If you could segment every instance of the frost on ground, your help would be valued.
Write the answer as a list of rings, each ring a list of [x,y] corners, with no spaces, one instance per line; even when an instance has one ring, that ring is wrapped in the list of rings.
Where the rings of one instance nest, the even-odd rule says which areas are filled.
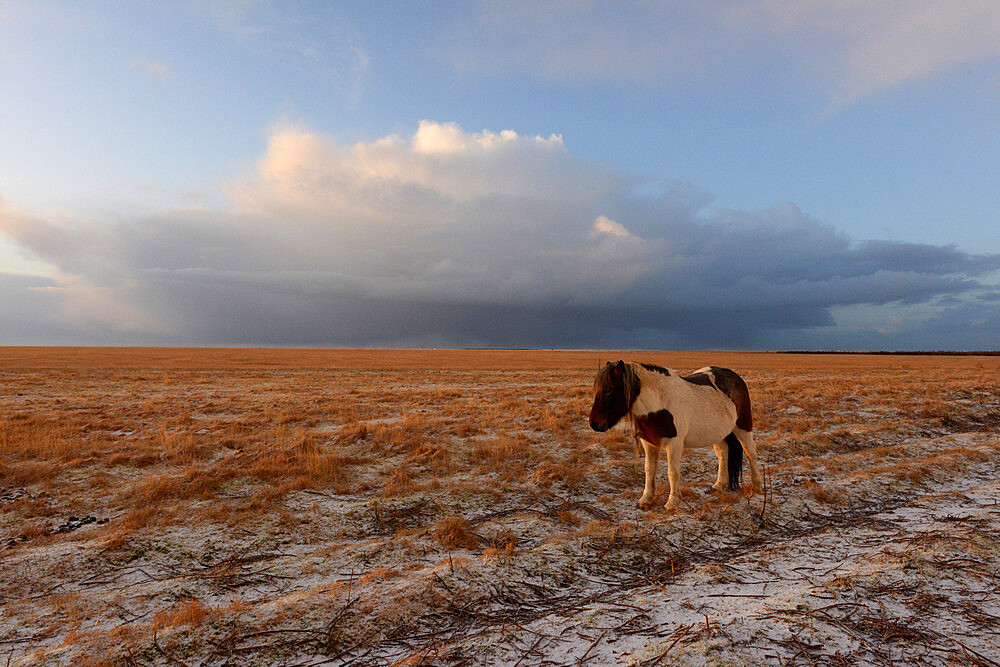
[[[489,370],[436,368],[428,351],[428,370],[368,370],[146,368],[47,370],[42,365],[3,372],[0,399],[0,659],[11,664],[317,665],[326,664],[999,664],[1000,655],[1000,358],[836,357],[836,365],[784,355],[728,355],[750,385],[768,488],[758,496],[704,494],[715,475],[712,453],[690,452],[681,465],[685,504],[675,513],[636,510],[643,468],[624,429],[601,435],[588,430],[591,372],[553,352],[547,370]],[[683,366],[667,352],[636,357],[680,369],[718,362],[712,354]]]

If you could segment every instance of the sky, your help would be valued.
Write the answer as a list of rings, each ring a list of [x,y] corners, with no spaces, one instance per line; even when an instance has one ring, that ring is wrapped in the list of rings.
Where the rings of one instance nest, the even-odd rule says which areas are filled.
[[[1000,2],[989,0],[710,0],[703,2],[191,2],[6,0],[0,8],[0,345],[198,345],[708,349],[1000,349]]]

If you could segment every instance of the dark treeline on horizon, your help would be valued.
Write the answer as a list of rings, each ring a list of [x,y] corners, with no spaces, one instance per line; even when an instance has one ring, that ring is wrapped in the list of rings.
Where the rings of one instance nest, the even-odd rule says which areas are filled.
[[[921,356],[1000,356],[1000,350],[986,351],[960,351],[938,350],[916,350],[912,351],[878,350],[868,351],[846,350],[776,350],[776,354],[826,354],[849,355],[898,355]]]

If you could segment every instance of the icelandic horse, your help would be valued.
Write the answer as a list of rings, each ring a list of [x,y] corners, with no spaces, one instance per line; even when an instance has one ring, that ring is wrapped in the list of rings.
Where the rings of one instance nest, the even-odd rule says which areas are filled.
[[[752,433],[752,415],[748,389],[742,378],[731,370],[714,366],[706,367],[686,376],[656,365],[641,363],[628,363],[620,360],[615,363],[609,362],[599,370],[594,382],[594,400],[589,422],[594,431],[605,432],[627,417],[632,424],[637,438],[641,441],[645,455],[645,486],[638,506],[645,511],[651,507],[655,489],[655,479],[660,449],[666,449],[670,490],[664,509],[668,511],[676,510],[680,502],[680,462],[684,449],[714,446],[718,461],[718,474],[712,489],[718,492],[739,490],[743,452],[749,458],[754,492],[760,490],[763,485]]]

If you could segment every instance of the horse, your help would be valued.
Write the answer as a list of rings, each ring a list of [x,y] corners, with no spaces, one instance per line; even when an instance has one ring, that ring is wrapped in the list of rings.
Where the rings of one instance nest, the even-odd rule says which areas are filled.
[[[664,507],[667,512],[676,510],[680,502],[680,461],[684,449],[714,446],[718,462],[718,474],[712,490],[721,493],[726,489],[739,491],[743,452],[747,455],[751,468],[753,492],[763,487],[752,430],[753,422],[749,394],[745,381],[730,369],[711,366],[700,369],[687,376],[652,364],[619,361],[600,367],[594,382],[594,402],[590,414],[590,426],[594,431],[605,432],[627,417],[643,447],[645,455],[645,486],[638,504],[643,511],[651,508],[660,449],[666,449],[670,492]]]

